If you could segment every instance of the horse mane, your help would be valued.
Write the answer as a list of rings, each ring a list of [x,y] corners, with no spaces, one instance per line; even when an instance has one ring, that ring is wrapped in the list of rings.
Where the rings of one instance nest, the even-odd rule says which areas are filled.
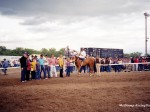
[[[75,61],[76,61],[80,58],[78,56],[75,56]]]
[[[75,56],[75,64],[77,67],[81,65],[81,61],[78,56]]]

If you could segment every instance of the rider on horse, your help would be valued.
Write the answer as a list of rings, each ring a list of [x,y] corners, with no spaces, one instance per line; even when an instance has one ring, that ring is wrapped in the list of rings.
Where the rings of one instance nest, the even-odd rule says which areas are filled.
[[[78,76],[80,76],[81,71],[81,67],[83,67],[87,65],[89,67],[90,71],[90,76],[92,76],[93,71],[94,67],[93,69],[95,63],[93,62],[95,61],[92,57],[88,57],[87,58],[86,53],[84,49],[85,48],[81,48],[81,52],[79,54],[78,52],[74,50],[70,50],[72,55],[74,59],[73,60],[75,63],[78,70]]]
[[[81,48],[81,52],[79,54],[79,58],[82,62],[83,65],[83,61],[84,61],[86,57],[86,53],[84,49],[85,48]]]

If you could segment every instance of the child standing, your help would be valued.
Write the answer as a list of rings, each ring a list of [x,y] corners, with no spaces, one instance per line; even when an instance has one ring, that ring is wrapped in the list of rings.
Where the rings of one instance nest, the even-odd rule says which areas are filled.
[[[68,57],[66,64],[66,69],[67,67],[66,72],[66,77],[69,77],[70,75],[70,59]]]
[[[37,56],[35,56],[36,64],[36,79],[41,80],[40,71],[40,64],[39,64]]]
[[[60,69],[60,77],[64,78],[63,77],[63,71],[64,61],[62,55],[60,55],[58,62]]]
[[[31,79],[36,79],[36,59],[34,57],[31,63]]]

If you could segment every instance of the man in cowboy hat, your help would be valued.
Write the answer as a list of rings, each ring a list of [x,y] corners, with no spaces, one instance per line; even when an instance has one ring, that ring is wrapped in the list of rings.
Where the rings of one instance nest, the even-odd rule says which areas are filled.
[[[27,69],[27,61],[28,53],[26,52],[25,51],[23,55],[20,59],[21,69],[21,82],[25,82],[25,78]]]

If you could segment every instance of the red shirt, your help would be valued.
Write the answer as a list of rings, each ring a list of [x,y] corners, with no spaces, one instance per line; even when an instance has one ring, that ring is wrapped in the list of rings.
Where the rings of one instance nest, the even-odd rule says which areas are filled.
[[[27,60],[27,70],[31,70],[31,65],[30,60]]]
[[[139,59],[137,57],[134,61],[134,63],[139,63]]]

